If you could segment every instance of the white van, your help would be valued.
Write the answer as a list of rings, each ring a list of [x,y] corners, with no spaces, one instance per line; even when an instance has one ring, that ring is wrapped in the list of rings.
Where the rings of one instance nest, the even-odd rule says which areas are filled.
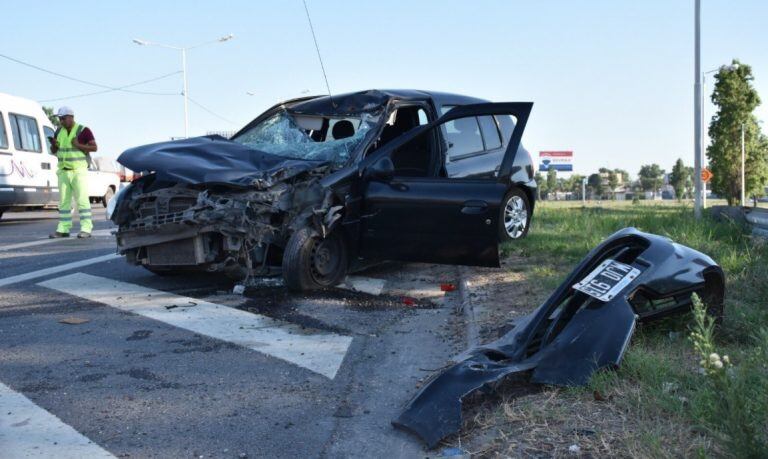
[[[51,154],[47,138],[54,135],[54,128],[38,103],[31,100],[0,93],[0,216],[9,209],[57,206],[59,194],[56,172],[57,168],[57,158]]]

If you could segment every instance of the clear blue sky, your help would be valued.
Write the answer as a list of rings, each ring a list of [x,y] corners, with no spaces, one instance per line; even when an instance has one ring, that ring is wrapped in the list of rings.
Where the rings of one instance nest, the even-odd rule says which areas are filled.
[[[656,162],[668,170],[678,156],[692,164],[693,108],[693,0],[596,1],[389,1],[380,2],[307,0],[333,91],[342,92],[372,88],[421,88],[463,93],[500,101],[532,101],[536,104],[523,140],[529,150],[574,149],[577,173],[589,173],[602,166],[626,168],[635,176],[641,164]],[[299,95],[306,88],[312,93],[324,93],[323,81],[301,0],[211,2],[173,2],[151,1],[112,2],[72,0],[68,2],[17,2],[3,7],[0,52],[81,79],[117,86],[132,83],[179,70],[181,56],[175,51],[132,44],[133,37],[171,44],[189,45],[233,33],[235,40],[189,51],[189,96],[234,123],[218,119],[192,104],[190,111],[192,136],[211,130],[232,130],[250,120],[278,99]],[[183,135],[183,104],[181,96],[147,96],[116,92],[47,104],[73,106],[79,121],[93,128],[103,154],[117,156],[124,148]],[[757,117],[768,121],[768,2],[761,0],[703,0],[703,70],[709,70],[737,58],[753,66],[756,87],[764,100]],[[39,100],[91,92],[97,88],[61,79],[0,59],[0,91]],[[162,92],[181,92],[180,74],[133,89]]]

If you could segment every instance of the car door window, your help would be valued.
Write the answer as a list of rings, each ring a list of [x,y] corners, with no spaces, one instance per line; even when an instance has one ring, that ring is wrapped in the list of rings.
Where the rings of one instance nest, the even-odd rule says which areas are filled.
[[[483,142],[478,122],[476,117],[467,117],[450,121],[442,125],[443,132],[447,143],[447,157],[452,160],[468,155],[481,152],[484,150]]]
[[[482,116],[478,118],[484,142],[485,150],[494,150],[500,148],[502,145],[502,140],[495,120],[493,116]]]
[[[35,118],[27,116],[15,114],[9,114],[11,124],[11,128],[14,140],[14,144],[17,150],[33,152],[42,152],[42,147],[38,125]]]
[[[0,113],[0,149],[7,150],[9,146],[8,141],[3,115],[4,114]]]

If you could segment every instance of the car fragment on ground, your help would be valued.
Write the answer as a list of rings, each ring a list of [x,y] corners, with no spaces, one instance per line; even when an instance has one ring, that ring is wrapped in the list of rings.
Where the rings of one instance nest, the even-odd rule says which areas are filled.
[[[420,389],[392,425],[416,434],[431,448],[461,427],[462,399],[480,390],[490,390],[505,379],[514,375],[527,376],[531,382],[560,386],[585,385],[596,370],[618,367],[638,322],[650,321],[691,310],[693,293],[700,296],[714,317],[722,318],[725,282],[722,269],[708,256],[661,236],[641,232],[633,228],[626,228],[615,233],[590,252],[546,301],[535,311],[509,324],[511,329],[496,341],[470,349],[457,357],[454,364],[438,374]]]

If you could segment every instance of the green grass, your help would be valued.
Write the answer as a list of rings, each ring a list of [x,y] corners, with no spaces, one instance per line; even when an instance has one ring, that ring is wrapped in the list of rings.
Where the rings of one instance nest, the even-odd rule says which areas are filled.
[[[573,204],[544,202],[537,208],[529,237],[502,247],[505,253],[529,257],[535,267],[530,273],[532,279],[553,289],[587,253],[613,232],[631,226],[647,232],[663,235],[707,254],[722,266],[726,274],[726,295],[725,318],[714,342],[719,352],[730,356],[734,365],[724,383],[714,384],[708,376],[698,373],[699,361],[687,336],[692,322],[690,316],[671,318],[654,325],[639,328],[619,371],[598,373],[588,390],[620,394],[614,403],[648,427],[637,436],[645,443],[641,449],[652,456],[663,444],[658,424],[681,425],[692,442],[687,445],[677,445],[685,455],[707,455],[741,457],[768,457],[768,294],[768,245],[752,239],[744,228],[732,223],[717,222],[708,218],[696,222],[690,205],[611,203],[585,207]]]

